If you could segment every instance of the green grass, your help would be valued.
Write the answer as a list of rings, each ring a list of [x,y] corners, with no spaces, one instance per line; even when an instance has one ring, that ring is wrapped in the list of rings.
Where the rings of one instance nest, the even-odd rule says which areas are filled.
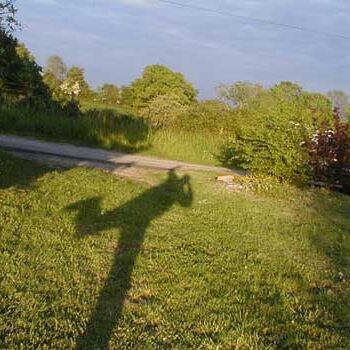
[[[101,147],[109,149],[116,149],[128,152],[136,152],[148,147],[149,127],[143,119],[135,117],[129,114],[118,114],[112,110],[95,110],[83,113],[81,116],[70,117],[56,111],[37,111],[27,107],[7,108],[3,106],[0,110],[0,132],[6,132],[32,136],[36,136],[50,140],[64,141],[74,143],[78,143]]]
[[[122,108],[108,108],[93,104],[83,104],[83,115],[79,117],[67,117],[56,111],[39,112],[23,107],[12,108],[0,107],[0,132],[39,137],[52,141],[61,141],[129,152],[155,156],[162,158],[211,165],[220,165],[219,156],[224,143],[223,137],[208,130],[189,131],[178,128],[167,128],[154,130],[145,119],[132,115],[130,111]]]
[[[150,146],[140,151],[141,154],[150,155],[166,159],[178,160],[192,163],[214,165],[222,165],[219,160],[220,149],[225,145],[223,141],[219,136],[207,131],[201,131],[197,133],[183,130],[161,129],[151,135],[149,139]]]
[[[0,153],[0,279],[0,349],[106,349],[108,342],[111,349],[350,349],[350,264],[350,197],[314,191],[305,191],[277,184],[271,192],[230,193],[203,174],[186,177],[182,174],[170,174],[154,177],[152,186],[115,177],[100,171],[75,168],[58,171]],[[345,282],[337,278],[339,271],[345,275]]]

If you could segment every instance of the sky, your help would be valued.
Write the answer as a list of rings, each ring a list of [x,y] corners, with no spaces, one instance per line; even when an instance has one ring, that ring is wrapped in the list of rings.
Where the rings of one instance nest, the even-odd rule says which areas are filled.
[[[181,71],[199,90],[201,99],[215,97],[215,88],[221,84],[230,84],[240,80],[248,80],[269,86],[283,80],[288,80],[302,84],[307,90],[325,92],[332,89],[343,90],[350,94],[350,0],[175,0],[180,3],[208,8],[245,17],[258,18],[285,24],[305,27],[313,30],[338,34],[349,37],[347,39],[273,26],[246,19],[220,15],[216,13],[178,7],[155,0],[17,0],[18,16],[24,28],[17,34],[35,56],[40,65],[44,65],[48,55],[60,54],[68,66],[76,65],[85,69],[87,79],[94,88],[108,82],[124,86],[141,75],[145,65],[157,63],[166,65],[176,71]]]

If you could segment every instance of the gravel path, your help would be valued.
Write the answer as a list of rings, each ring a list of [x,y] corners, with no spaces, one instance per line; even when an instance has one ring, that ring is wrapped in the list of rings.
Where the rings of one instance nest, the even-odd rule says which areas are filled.
[[[31,138],[0,134],[0,147],[11,151],[24,158],[47,161],[51,161],[64,166],[72,165],[81,166],[87,166],[97,168],[102,168],[107,170],[114,169],[128,169],[134,173],[136,169],[140,168],[166,171],[173,169],[192,171],[205,171],[218,173],[244,175],[244,173],[238,170],[231,170],[227,168],[203,165],[160,159],[153,157],[128,154],[120,152],[87,147],[76,146],[64,143],[49,142],[38,140]]]

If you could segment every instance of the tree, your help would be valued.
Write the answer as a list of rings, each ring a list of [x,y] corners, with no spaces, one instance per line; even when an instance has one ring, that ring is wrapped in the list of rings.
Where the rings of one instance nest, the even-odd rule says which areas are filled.
[[[303,92],[303,87],[298,84],[288,81],[283,81],[271,87],[271,92],[284,98],[288,97],[288,95],[291,99],[300,97]]]
[[[46,62],[46,66],[44,70],[45,73],[48,74],[52,75],[54,77],[59,81],[63,81],[65,79],[67,72],[67,67],[63,60],[60,56],[56,55],[53,55],[48,58]]]
[[[345,92],[338,90],[333,90],[327,93],[328,97],[331,101],[333,105],[333,108],[337,110],[341,119],[344,120],[347,118],[347,111],[349,107],[349,97]]]
[[[130,86],[122,86],[120,89],[120,101],[121,105],[131,107],[133,106],[133,97],[132,90]]]
[[[61,84],[63,83],[59,80],[51,73],[46,72],[46,73],[43,74],[43,81],[48,87],[52,93],[54,97],[58,98],[62,93],[61,88]]]
[[[42,80],[41,73],[41,67],[37,65],[33,56],[23,44],[18,44],[17,40],[3,31],[0,31],[0,93],[1,97],[12,102],[25,101],[34,104],[39,104],[48,103],[50,95],[48,90]]]
[[[138,109],[146,107],[147,105],[157,97],[161,95],[176,95],[182,105],[188,105],[195,101],[197,95],[197,91],[194,88],[191,83],[187,82],[183,74],[182,73],[174,72],[166,66],[160,65],[151,65],[146,67],[141,78],[134,81],[131,85],[131,89],[133,102],[133,106]]]
[[[13,37],[12,33],[19,24],[15,16],[17,10],[14,5],[14,0],[0,0],[0,98],[8,102],[13,103],[24,102],[29,103],[33,106],[42,106],[50,103],[50,93],[43,81],[41,76],[42,70],[40,66],[35,61],[34,57],[24,45],[25,44],[18,43],[17,39]]]
[[[15,28],[19,26],[19,23],[15,16],[17,11],[17,10],[14,5],[15,0],[0,0],[0,31],[4,31],[7,34],[13,32]]]
[[[220,85],[217,90],[217,93],[220,99],[224,100],[227,104],[232,105],[236,107],[241,108],[248,106],[250,102],[256,98],[264,90],[261,85],[245,81],[239,81],[234,84],[230,86],[231,85]]]
[[[113,105],[120,104],[120,90],[116,85],[110,84],[104,84],[100,89],[99,87],[98,95],[98,99],[99,101],[109,105]]]
[[[85,74],[83,69],[75,66],[68,70],[66,78],[61,85],[61,88],[64,93],[72,97],[75,96],[79,98],[86,98],[91,95],[91,91],[89,86],[85,79]]]

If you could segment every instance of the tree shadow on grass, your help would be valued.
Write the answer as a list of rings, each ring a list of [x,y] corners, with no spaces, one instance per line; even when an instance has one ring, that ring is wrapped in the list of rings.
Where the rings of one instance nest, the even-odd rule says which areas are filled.
[[[184,207],[190,207],[193,199],[193,194],[189,176],[178,177],[173,169],[168,174],[166,181],[144,193],[120,207],[105,213],[101,213],[101,197],[95,197],[72,204],[66,209],[77,211],[76,224],[76,232],[79,237],[91,234],[96,234],[100,231],[111,228],[119,228],[121,233],[118,242],[113,263],[109,274],[99,295],[95,308],[92,313],[84,333],[77,341],[76,349],[107,349],[113,330],[121,316],[124,303],[131,285],[131,277],[137,257],[141,250],[146,230],[152,221],[167,212],[171,207],[177,203]]]
[[[128,113],[123,113],[107,108],[101,109],[89,109],[81,114],[80,119],[86,128],[85,132],[91,140],[90,141],[97,146],[101,144],[107,148],[121,151],[129,153],[133,153],[148,149],[150,145],[149,140],[150,132],[151,132],[149,123],[144,118]]]
[[[33,162],[15,157],[8,153],[0,150],[0,189],[4,189],[12,187],[23,188],[27,188],[33,185],[37,179],[41,177],[47,173],[53,171],[54,169],[35,162]]]

